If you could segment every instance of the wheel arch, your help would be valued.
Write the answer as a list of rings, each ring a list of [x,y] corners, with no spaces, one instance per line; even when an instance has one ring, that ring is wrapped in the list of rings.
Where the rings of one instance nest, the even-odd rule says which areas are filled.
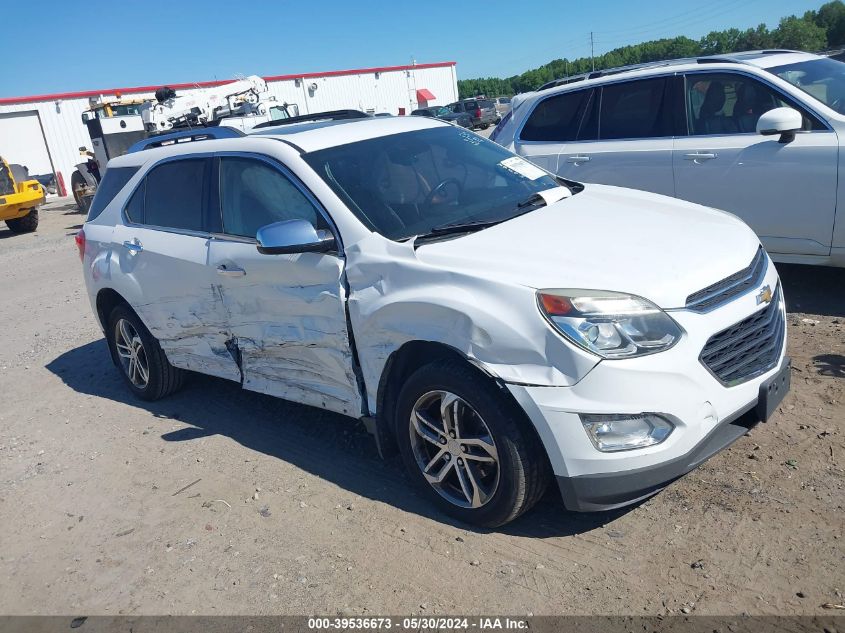
[[[466,364],[485,377],[492,387],[498,389],[513,406],[515,414],[520,416],[522,422],[536,437],[543,451],[543,457],[548,461],[548,454],[541,437],[530,418],[507,388],[503,380],[484,365],[456,348],[444,343],[433,341],[414,340],[407,342],[391,353],[384,365],[378,384],[376,400],[375,431],[379,448],[383,455],[394,454],[398,451],[394,426],[395,407],[398,396],[403,384],[414,371],[437,360],[454,359]]]

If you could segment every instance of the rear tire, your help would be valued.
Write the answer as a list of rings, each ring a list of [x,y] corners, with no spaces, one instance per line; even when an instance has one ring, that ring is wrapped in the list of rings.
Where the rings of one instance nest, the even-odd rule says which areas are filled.
[[[85,179],[78,170],[73,172],[71,179],[71,188],[75,202],[80,212],[85,213],[87,212],[90,205],[90,196],[87,200],[82,195],[80,191],[86,187]]]
[[[457,359],[446,359],[424,366],[411,375],[401,389],[396,406],[395,431],[402,457],[410,476],[428,498],[445,512],[464,522],[486,527],[495,527],[508,523],[533,506],[540,498],[548,485],[550,469],[541,442],[518,406],[478,370]],[[449,420],[459,420],[451,427]],[[458,429],[453,436],[450,428]]]
[[[37,208],[33,208],[25,216],[18,218],[6,220],[6,223],[9,229],[14,233],[26,233],[33,232],[37,229],[39,221],[39,213]]]
[[[122,304],[113,309],[108,320],[107,339],[112,356],[130,390],[140,399],[151,401],[160,399],[176,391],[183,385],[185,374],[184,370],[171,366],[157,340],[153,337],[135,313],[127,305]]]

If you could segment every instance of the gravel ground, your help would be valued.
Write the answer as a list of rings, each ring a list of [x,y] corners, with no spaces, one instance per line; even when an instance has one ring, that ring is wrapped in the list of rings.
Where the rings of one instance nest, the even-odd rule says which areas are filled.
[[[0,578],[0,614],[408,614],[412,613],[611,614],[831,614],[821,605],[845,603],[843,432],[845,403],[845,270],[780,266],[789,306],[789,351],[794,361],[793,390],[772,419],[654,498],[627,510],[589,515],[567,514],[554,490],[529,514],[499,531],[472,530],[437,513],[411,490],[397,461],[382,462],[362,428],[346,418],[239,390],[236,384],[197,375],[174,397],[152,404],[134,400],[120,381],[89,306],[72,237],[82,220],[65,199],[46,206],[38,233],[18,236],[0,228],[0,386]]]

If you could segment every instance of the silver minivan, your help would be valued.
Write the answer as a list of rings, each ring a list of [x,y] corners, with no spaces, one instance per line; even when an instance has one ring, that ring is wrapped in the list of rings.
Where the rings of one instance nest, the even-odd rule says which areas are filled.
[[[845,266],[845,211],[837,209],[837,200],[845,200],[845,178],[839,178],[840,134],[845,134],[845,64],[813,54],[786,51],[761,51],[724,56],[659,62],[637,67],[601,71],[552,83],[548,88],[514,98],[512,115],[505,116],[490,138],[560,177],[583,182],[622,186],[672,196],[734,213],[750,225],[774,260],[795,263]]]

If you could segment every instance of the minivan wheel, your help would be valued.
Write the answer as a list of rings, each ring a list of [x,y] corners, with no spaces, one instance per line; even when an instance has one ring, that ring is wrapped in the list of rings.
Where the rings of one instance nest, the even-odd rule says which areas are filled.
[[[416,370],[402,388],[397,401],[395,427],[404,463],[411,477],[441,509],[462,521],[487,527],[497,527],[512,520],[533,506],[545,490],[549,478],[546,458],[538,439],[513,402],[477,370],[458,360],[441,360]]]
[[[149,332],[134,312],[125,305],[118,305],[111,313],[107,330],[108,343],[114,360],[131,391],[139,398],[150,401],[159,399],[174,392],[183,384],[185,371],[170,365],[158,342]]]

